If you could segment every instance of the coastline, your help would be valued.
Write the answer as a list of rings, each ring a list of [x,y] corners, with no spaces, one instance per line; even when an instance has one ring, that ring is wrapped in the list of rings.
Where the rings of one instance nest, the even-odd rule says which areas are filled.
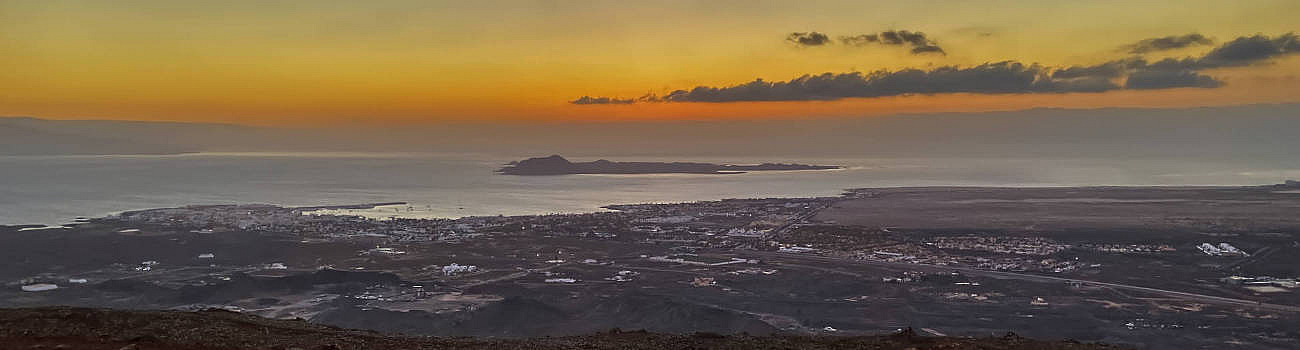
[[[11,307],[62,304],[86,299],[84,306],[199,309],[216,306],[267,317],[299,317],[334,326],[426,335],[493,335],[506,328],[515,336],[563,335],[605,326],[668,332],[703,329],[718,334],[788,332],[816,335],[831,326],[839,335],[876,334],[898,328],[895,318],[843,318],[870,310],[892,310],[939,334],[972,335],[1002,328],[1036,336],[1148,344],[1124,325],[1133,320],[1086,300],[1101,299],[1132,305],[1137,312],[1196,304],[1197,322],[1225,328],[1252,318],[1235,312],[1295,313],[1296,297],[1288,293],[1251,294],[1249,286],[1205,282],[1232,276],[1283,276],[1261,281],[1285,288],[1294,281],[1293,239],[1300,236],[1300,221],[1294,217],[1300,196],[1274,193],[1291,186],[920,187],[858,188],[839,196],[787,197],[605,206],[605,213],[470,217],[453,220],[371,220],[348,215],[303,215],[299,208],[264,205],[200,206],[130,212],[62,230],[20,233],[0,228],[16,252],[9,257],[6,280],[58,286],[50,291],[0,290]],[[1255,338],[1192,329],[1167,349],[1193,342]],[[959,325],[943,323],[972,311],[1001,316]],[[1229,245],[1244,257],[1212,255],[1197,247],[1206,244]],[[1205,268],[1206,263],[1224,264],[1243,258],[1254,262],[1239,272]],[[1062,334],[1058,324],[1101,324],[1088,334]],[[1288,329],[1290,320],[1274,320],[1258,326],[1267,330]],[[824,316],[802,322],[792,310]],[[692,323],[701,314],[717,316],[717,322]],[[1114,295],[1107,287],[1142,294],[1135,296]],[[1162,318],[1149,322],[1185,324],[1187,320]],[[1141,302],[1152,296],[1163,298],[1158,306]],[[776,312],[753,305],[783,304]],[[403,205],[373,207],[391,213]],[[329,207],[366,208],[378,203]],[[1168,278],[1134,279],[1152,273]],[[628,310],[650,316],[627,318]],[[972,292],[955,299],[952,290]],[[1138,274],[1119,266],[1140,266]],[[552,321],[537,327],[539,315]],[[344,291],[340,285],[366,287]],[[641,293],[649,286],[662,293]]]
[[[64,229],[93,220],[109,218],[125,213],[192,206],[240,205],[264,205],[299,210],[305,214],[309,212],[320,212],[324,215],[354,215],[374,219],[386,219],[394,217],[420,219],[444,219],[453,220],[477,217],[506,216],[570,215],[589,214],[610,211],[619,211],[614,207],[663,204],[677,204],[738,199],[788,199],[818,197],[816,196],[779,196],[773,197],[716,198],[693,201],[657,201],[633,203],[617,203],[600,205],[589,210],[508,215],[500,214],[449,216],[423,216],[403,217],[384,212],[371,214],[345,211],[380,209],[382,207],[406,206],[413,209],[412,203],[405,201],[392,201],[327,205],[290,205],[271,203],[246,203],[194,204],[168,207],[138,208],[115,211],[99,215],[81,216],[57,223],[0,223],[0,228],[11,230],[25,230]],[[875,190],[966,191],[981,190],[1013,190],[1056,189],[1096,190],[1117,189],[1139,190],[1143,189],[1160,190],[1231,190],[1254,189],[1268,190],[1272,193],[1291,194],[1300,194],[1300,190],[1286,184],[1264,184],[1260,185],[1159,185],[1137,186],[1109,185],[1081,186],[903,186],[843,188],[838,196],[829,196],[847,200],[857,193]],[[620,174],[581,174],[585,175],[622,175]]]

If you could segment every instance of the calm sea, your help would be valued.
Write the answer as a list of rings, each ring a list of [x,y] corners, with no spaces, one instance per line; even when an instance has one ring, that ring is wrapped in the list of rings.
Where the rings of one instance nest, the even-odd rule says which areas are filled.
[[[1249,161],[1186,161],[1164,160],[965,158],[791,158],[607,157],[614,160],[643,160],[754,163],[773,161],[848,166],[844,171],[760,172],[735,175],[583,175],[522,177],[493,174],[502,163],[526,157],[432,154],[322,153],[202,153],[164,156],[0,156],[0,224],[60,224],[77,217],[94,217],[125,210],[199,204],[260,203],[287,205],[328,205],[396,201],[410,202],[409,206],[389,207],[367,214],[383,216],[434,217],[590,212],[608,204],[688,201],[764,197],[831,196],[852,187],[956,185],[1009,186],[1127,185],[1228,185],[1267,184],[1300,177],[1300,164],[1253,164]]]

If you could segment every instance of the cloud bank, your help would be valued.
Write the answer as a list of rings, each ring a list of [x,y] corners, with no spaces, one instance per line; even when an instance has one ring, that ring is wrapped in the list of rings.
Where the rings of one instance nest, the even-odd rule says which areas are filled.
[[[935,53],[942,54],[946,54],[944,50],[938,46],[934,41],[930,39],[922,32],[913,32],[905,30],[891,30],[878,33],[855,35],[857,36],[841,36],[839,39],[843,44],[853,46],[863,46],[875,44],[894,46],[906,46],[911,48],[911,53],[916,54]]]
[[[1144,39],[1135,43],[1123,46],[1122,49],[1133,54],[1143,54],[1152,52],[1179,49],[1199,45],[1209,45],[1214,44],[1212,40],[1198,33],[1193,33],[1179,36],[1170,36],[1155,38]]]
[[[823,46],[831,43],[830,37],[825,34],[813,31],[815,32],[798,32],[792,33],[787,36],[786,40],[800,46],[808,47],[811,46]]]
[[[1176,70],[1172,71],[1154,70],[1138,70],[1129,75],[1125,84],[1126,89],[1144,90],[1186,87],[1215,88],[1222,86],[1222,82],[1215,79],[1190,70]]]
[[[1272,59],[1300,52],[1300,38],[1294,32],[1272,37],[1260,34],[1240,37],[1225,43],[1198,57],[1168,58],[1153,62],[1140,57],[1131,57],[1088,66],[1049,67],[1012,61],[991,62],[973,66],[946,66],[930,69],[908,69],[889,71],[809,74],[787,81],[770,82],[761,79],[730,86],[699,86],[689,89],[676,90],[663,95],[648,95],[635,99],[622,99],[586,96],[570,102],[576,104],[627,104],[641,102],[705,102],[712,103],[758,101],[816,101],[923,94],[967,93],[980,94],[1088,93],[1127,89],[1142,90],[1181,88],[1219,88],[1225,83],[1200,71],[1209,69],[1246,66],[1266,63]],[[867,41],[909,43],[924,41],[924,37],[899,35],[888,38],[881,36],[860,39]]]
[[[582,105],[599,104],[631,104],[637,101],[633,99],[621,99],[606,97],[599,97],[583,96],[581,97],[570,102],[570,103]]]
[[[1210,69],[1247,66],[1266,63],[1272,59],[1293,54],[1300,53],[1300,37],[1293,33],[1288,33],[1275,37],[1271,37],[1260,34],[1240,37],[1225,43],[1199,57],[1167,58],[1153,62],[1149,62],[1142,58],[1130,58],[1112,61],[1092,66],[1080,66],[1064,68],[1053,72],[1053,78],[1117,78],[1121,76],[1128,76],[1124,85],[1125,89],[1160,89],[1186,87],[1215,88],[1223,86],[1223,82],[1209,76],[1203,75],[1200,71]]]
[[[788,81],[770,82],[759,79],[738,85],[721,87],[698,86],[687,90],[677,90],[652,99],[659,102],[721,102],[834,100],[838,99],[894,96],[912,94],[967,93],[983,94],[1061,92],[1097,92],[1120,88],[1113,83],[1096,79],[1053,79],[1047,76],[1045,68],[1037,65],[1026,65],[1018,62],[1004,61],[969,67],[947,66],[931,70],[909,69],[894,71],[881,71],[865,74],[860,72],[807,75]]]

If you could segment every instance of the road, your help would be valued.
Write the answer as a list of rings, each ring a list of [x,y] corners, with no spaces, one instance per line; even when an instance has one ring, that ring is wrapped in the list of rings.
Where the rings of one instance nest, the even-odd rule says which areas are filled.
[[[1211,304],[1230,306],[1241,306],[1273,311],[1292,312],[1300,312],[1300,307],[1295,306],[1263,303],[1255,301],[1222,297],[1153,288],[1114,283],[1010,272],[986,270],[966,267],[945,266],[925,264],[892,262],[868,260],[858,260],[802,254],[771,252],[759,252],[746,252],[742,255],[762,257],[768,259],[783,259],[852,265],[863,265],[925,270],[956,271],[971,275],[979,275],[991,277],[1053,283],[1078,283],[1082,285],[1105,287],[1122,290],[1150,293],[1169,297],[1195,301]]]
[[[1251,263],[1262,260],[1277,251],[1277,248],[1269,246],[1270,247],[1265,247],[1257,251],[1252,255],[1229,264],[1220,267],[1219,269],[1225,271],[1233,270]]]
[[[761,237],[760,241],[767,241],[771,240],[775,237],[782,237],[785,231],[796,225],[804,223],[824,209],[828,208],[833,202],[826,203],[816,208],[812,208],[801,214],[796,218],[789,221],[784,225],[765,234]]]
[[[534,269],[528,269],[495,278],[473,282],[457,286],[458,289],[463,290],[478,286],[517,279],[525,277],[537,272],[543,272],[560,267],[574,264],[572,263],[563,263]]]

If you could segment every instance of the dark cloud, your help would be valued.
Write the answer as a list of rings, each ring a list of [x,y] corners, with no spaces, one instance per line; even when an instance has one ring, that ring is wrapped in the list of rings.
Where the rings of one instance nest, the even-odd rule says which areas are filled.
[[[659,97],[650,97],[645,101],[666,102],[720,102],[832,100],[848,98],[879,97],[918,94],[965,93],[988,94],[1027,93],[1097,92],[1118,89],[1118,84],[1102,79],[1057,80],[1049,77],[1045,68],[1011,61],[1005,61],[969,67],[947,66],[931,70],[909,69],[894,71],[882,71],[866,74],[858,72],[834,74],[807,75],[788,81],[771,82],[760,79],[738,85],[723,87],[699,86],[689,90],[678,90]]]
[[[1128,89],[1143,90],[1177,88],[1184,87],[1215,88],[1220,87],[1224,84],[1215,78],[1209,77],[1190,70],[1139,70],[1129,74],[1124,87]]]
[[[1204,66],[1200,63],[1200,59],[1187,57],[1179,59],[1175,58],[1168,58],[1158,61],[1150,63],[1142,59],[1135,60],[1131,68],[1141,70],[1175,71],[1208,69],[1217,67]]]
[[[831,43],[831,39],[825,34],[817,32],[796,32],[788,35],[786,40],[801,46],[822,46]]]
[[[1124,89],[1144,90],[1189,87],[1212,88],[1222,87],[1224,83],[1212,77],[1200,74],[1196,71],[1202,68],[1198,59],[1189,58],[1181,59],[1166,59],[1152,63],[1140,58],[1117,60],[1091,66],[1074,66],[1055,70],[1051,76],[1056,79],[1071,80],[1096,79],[1103,79],[1107,81],[1122,77],[1126,77]]]
[[[1128,66],[1122,61],[1113,61],[1091,66],[1073,66],[1055,70],[1050,77],[1057,79],[1069,79],[1090,77],[1093,78],[1117,78],[1121,76],[1128,70]]]
[[[947,54],[935,42],[931,40],[922,32],[913,32],[905,30],[891,30],[878,33],[855,35],[857,36],[843,36],[839,38],[843,44],[853,46],[864,46],[872,44],[888,45],[893,46],[907,46],[912,48],[910,53],[917,54],[935,53],[942,54]]]
[[[1247,37],[1240,37],[1224,44],[1214,49],[1199,59],[1196,63],[1203,68],[1211,68],[1241,66],[1248,65],[1280,56],[1296,53],[1300,53],[1300,38],[1294,33],[1289,33],[1273,38],[1260,34]]]
[[[1217,47],[1199,57],[1167,58],[1152,62],[1139,57],[1116,60],[1095,65],[1052,68],[1012,61],[994,62],[971,67],[947,66],[929,70],[909,69],[868,73],[825,73],[817,75],[807,75],[787,81],[770,82],[760,79],[737,85],[720,87],[700,86],[687,90],[677,90],[661,96],[647,95],[637,99],[623,99],[583,97],[570,103],[578,104],[622,104],[640,102],[712,102],[833,100],[847,98],[863,98],[921,94],[965,93],[980,94],[1100,92],[1123,89],[1142,90],[1194,87],[1201,88],[1215,88],[1223,86],[1224,82],[1203,74],[1202,70],[1264,63],[1272,59],[1300,52],[1300,37],[1292,32],[1274,37],[1256,35],[1236,38]],[[914,42],[927,42],[920,33],[897,34],[887,37],[876,33],[841,39],[847,44],[856,45],[875,42],[890,45],[909,45]],[[1115,82],[1123,78],[1123,86]]]
[[[879,43],[879,35],[875,34],[861,34],[863,35],[851,36],[841,36],[840,41],[846,45],[857,46],[862,46],[867,45],[873,43]]]
[[[1151,52],[1178,49],[1198,45],[1209,45],[1214,44],[1212,40],[1198,33],[1193,33],[1179,36],[1170,36],[1145,39],[1133,44],[1123,46],[1122,48],[1130,53],[1137,54],[1142,54]]]
[[[1224,86],[1223,82],[1209,76],[1203,75],[1199,71],[1209,69],[1246,66],[1265,62],[1271,59],[1300,52],[1300,38],[1292,32],[1275,37],[1271,37],[1260,34],[1236,38],[1217,47],[1199,57],[1167,58],[1152,62],[1139,58],[1122,59],[1091,66],[1075,66],[1058,69],[1051,74],[1053,79],[1098,78],[1116,78],[1127,76],[1124,89],[1156,89],[1188,87],[1214,88]],[[1186,36],[1149,39],[1138,44],[1146,43],[1152,47],[1170,47],[1182,42],[1203,38],[1196,34],[1190,34]]]
[[[1300,53],[1300,37],[1293,33],[1288,33],[1275,37],[1271,37],[1259,34],[1245,37],[1240,37],[1219,46],[1199,57],[1167,58],[1149,64],[1139,60],[1139,64],[1132,68],[1146,70],[1173,71],[1181,71],[1188,70],[1193,71],[1218,68],[1246,66],[1265,62],[1271,59],[1293,54]]]
[[[911,51],[911,53],[916,54],[935,53],[947,55],[940,47],[932,45],[927,45],[923,46],[914,47]]]
[[[1275,37],[1256,35],[1236,38],[1217,47],[1199,57],[1167,58],[1152,62],[1137,57],[1113,61],[1093,66],[1080,66],[1065,68],[1054,72],[1054,77],[1061,78],[1072,76],[1112,76],[1116,73],[1152,71],[1167,72],[1191,72],[1209,69],[1245,66],[1267,62],[1268,60],[1292,54],[1300,53],[1300,38],[1292,32]]]
[[[885,44],[894,45],[910,44],[914,46],[926,45],[928,41],[926,38],[925,34],[918,32],[913,33],[905,30],[900,31],[885,31],[880,33],[880,41]]]
[[[595,104],[631,104],[637,102],[635,99],[621,99],[606,97],[599,97],[583,96],[575,100],[569,102],[569,103],[582,105]]]

